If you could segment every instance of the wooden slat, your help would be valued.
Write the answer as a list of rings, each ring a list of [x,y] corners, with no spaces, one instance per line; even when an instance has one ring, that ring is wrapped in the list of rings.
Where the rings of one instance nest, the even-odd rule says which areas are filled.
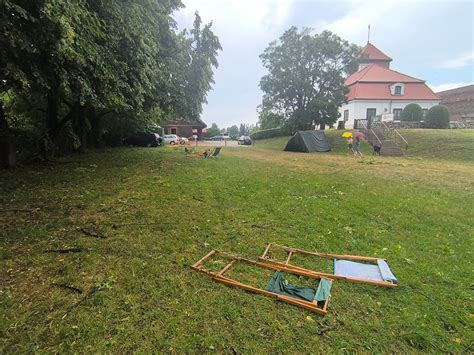
[[[294,273],[303,276],[312,277],[316,277],[320,278],[323,277],[328,278],[334,280],[344,280],[354,282],[363,283],[392,288],[399,286],[397,284],[387,281],[382,281],[360,278],[354,277],[350,277],[319,272],[314,271],[300,267],[289,264],[285,264],[275,260],[271,259],[261,259],[266,263],[275,265],[275,269],[279,269],[288,272]]]
[[[238,260],[234,259],[230,261],[223,269],[219,271],[218,275],[222,275],[221,276]]]
[[[288,265],[291,258],[293,254],[293,251],[289,251],[288,254],[288,256],[286,260],[285,264]]]
[[[269,291],[261,289],[245,284],[236,281],[225,277],[219,276],[214,277],[215,280],[231,286],[238,287],[248,291],[268,296],[277,298],[283,301],[300,307],[320,314],[326,314],[327,311],[317,307],[313,304],[309,302],[305,301],[299,300],[276,293]]]
[[[201,265],[203,262],[217,252],[215,251],[217,250],[211,250],[210,252],[194,264],[191,266],[195,268]]]
[[[265,258],[272,244],[273,243],[268,243],[264,251],[264,252],[261,257],[264,258]]]
[[[380,258],[368,257],[364,256],[346,255],[335,254],[325,253],[312,252],[300,249],[288,247],[277,244],[271,244],[275,246],[283,249],[289,251],[297,252],[303,254],[316,256],[324,258],[335,259],[351,260],[368,261],[377,262],[375,261],[380,260]]]

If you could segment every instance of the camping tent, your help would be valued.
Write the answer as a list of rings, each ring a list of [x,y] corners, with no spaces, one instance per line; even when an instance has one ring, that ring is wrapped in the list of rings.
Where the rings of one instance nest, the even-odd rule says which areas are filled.
[[[317,130],[310,130],[308,131],[298,131],[288,142],[284,150],[286,151],[307,152],[326,152],[331,150],[330,144],[323,131]]]

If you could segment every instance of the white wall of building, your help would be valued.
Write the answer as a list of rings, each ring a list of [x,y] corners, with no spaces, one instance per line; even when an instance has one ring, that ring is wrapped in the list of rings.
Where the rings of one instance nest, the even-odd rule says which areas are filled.
[[[368,108],[376,108],[376,115],[391,114],[393,113],[393,109],[403,109],[407,105],[411,103],[417,103],[424,109],[429,109],[437,104],[441,101],[429,101],[425,100],[421,101],[405,100],[372,100],[374,101],[366,100],[352,100],[341,107],[339,111],[340,115],[338,121],[344,121],[344,111],[348,109],[349,113],[348,119],[345,124],[345,127],[349,129],[353,128],[354,120],[359,119],[366,119],[367,111]]]

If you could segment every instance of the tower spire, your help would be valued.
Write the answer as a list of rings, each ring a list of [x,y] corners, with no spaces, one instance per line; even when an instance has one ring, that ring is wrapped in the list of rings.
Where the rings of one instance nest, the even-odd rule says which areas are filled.
[[[368,34],[367,45],[370,41],[370,23],[368,26]]]

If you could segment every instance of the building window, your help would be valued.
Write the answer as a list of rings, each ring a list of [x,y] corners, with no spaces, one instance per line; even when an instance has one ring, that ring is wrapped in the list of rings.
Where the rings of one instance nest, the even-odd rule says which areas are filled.
[[[171,128],[170,132],[171,130],[171,134],[177,134],[177,128]]]
[[[428,111],[428,109],[422,109],[423,113],[423,119],[425,119]]]
[[[400,121],[400,120],[402,109],[393,109],[393,120],[396,121]]]
[[[344,121],[347,122],[349,117],[349,110],[344,110]]]
[[[376,116],[376,109],[374,108],[367,108],[367,112],[366,119],[368,120],[375,116]]]
[[[390,86],[391,95],[398,96],[403,96],[404,94],[404,84],[402,83],[393,83],[395,84],[391,85]]]

